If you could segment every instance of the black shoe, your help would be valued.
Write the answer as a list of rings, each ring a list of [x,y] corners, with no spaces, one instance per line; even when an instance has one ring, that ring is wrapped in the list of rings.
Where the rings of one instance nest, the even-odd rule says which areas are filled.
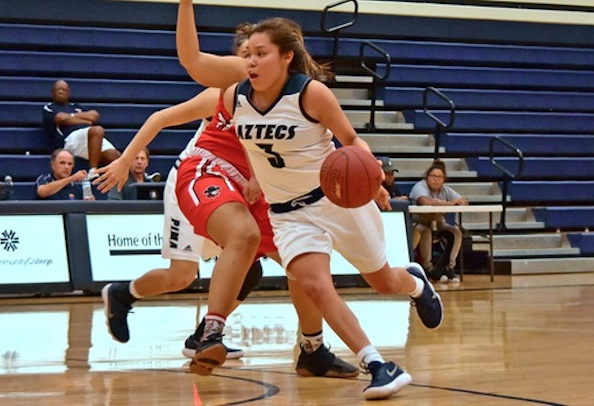
[[[182,353],[185,357],[189,358],[193,358],[196,353],[196,351],[198,344],[194,337],[196,337],[192,333],[186,340],[184,344],[184,348],[182,349]],[[244,352],[242,349],[232,348],[225,346],[227,352],[226,359],[238,359],[244,356]]]
[[[441,279],[445,277],[443,268],[433,268],[433,269],[429,271],[425,271],[425,273],[431,281],[437,282],[443,280]]]
[[[447,281],[453,283],[459,283],[460,281],[453,268],[452,268],[448,266],[448,267],[445,268],[445,272],[444,272],[447,279],[444,281]]]
[[[359,375],[358,369],[354,366],[344,361],[331,352],[325,345],[321,345],[317,350],[312,353],[307,353],[301,346],[301,352],[298,359],[296,367],[296,371],[298,375],[307,377],[318,376],[338,378],[353,378]]]
[[[383,362],[375,361],[368,364],[365,368],[366,372],[372,374],[371,384],[363,390],[365,399],[372,400],[381,399],[385,399],[398,392],[404,387],[412,382],[412,377],[393,362]]]
[[[443,318],[443,306],[439,295],[429,281],[422,267],[416,263],[411,263],[406,266],[408,272],[413,276],[423,280],[425,284],[422,294],[417,298],[412,298],[413,304],[416,308],[417,312],[423,323],[427,328],[434,329],[441,325]]]
[[[101,293],[104,304],[104,312],[107,319],[106,323],[108,327],[108,331],[115,340],[124,343],[128,342],[130,338],[127,320],[127,316],[132,307],[131,304],[126,303],[117,298],[115,294],[114,294],[117,289],[122,289],[127,288],[127,285],[116,283],[104,285]]]
[[[224,364],[226,357],[226,349],[222,342],[222,333],[213,333],[208,336],[198,344],[195,354],[190,364],[190,371],[199,375],[206,376],[211,375],[214,368]]]

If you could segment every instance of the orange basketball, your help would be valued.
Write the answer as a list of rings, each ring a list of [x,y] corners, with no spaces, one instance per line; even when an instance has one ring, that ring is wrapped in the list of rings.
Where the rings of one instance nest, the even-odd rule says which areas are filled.
[[[382,168],[374,156],[361,148],[353,146],[343,146],[330,154],[323,162],[320,172],[320,179],[322,191],[336,205],[347,208],[356,208],[364,205],[376,197],[382,182]]]

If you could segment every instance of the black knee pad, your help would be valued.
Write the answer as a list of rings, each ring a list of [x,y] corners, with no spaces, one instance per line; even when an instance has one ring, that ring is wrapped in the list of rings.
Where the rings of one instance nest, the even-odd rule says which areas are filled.
[[[262,277],[262,267],[259,260],[252,264],[246,275],[243,285],[238,295],[237,300],[241,301],[245,300],[248,295],[259,283]]]

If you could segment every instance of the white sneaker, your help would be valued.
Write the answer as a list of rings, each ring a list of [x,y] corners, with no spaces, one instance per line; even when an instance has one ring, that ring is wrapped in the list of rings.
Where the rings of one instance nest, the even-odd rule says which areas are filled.
[[[99,177],[99,175],[97,172],[96,174],[97,168],[92,168],[88,170],[87,179],[90,181],[92,181]]]

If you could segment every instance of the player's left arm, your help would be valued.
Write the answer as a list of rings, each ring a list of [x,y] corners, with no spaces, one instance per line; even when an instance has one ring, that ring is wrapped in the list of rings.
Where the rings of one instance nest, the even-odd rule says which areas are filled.
[[[344,112],[335,96],[327,86],[320,82],[315,80],[310,82],[303,96],[304,110],[310,117],[320,122],[321,125],[329,129],[343,145],[351,145],[359,147],[371,153],[372,152],[367,142],[358,136],[355,130]],[[375,199],[381,208],[385,210],[391,210],[389,193],[381,186]],[[382,169],[382,182],[385,175]],[[378,160],[378,164],[381,168],[382,162]]]
[[[305,112],[312,118],[318,121],[323,126],[329,129],[338,139],[344,145],[356,145],[365,149],[371,153],[370,149],[365,141],[359,138],[335,96],[327,86],[319,81],[313,80],[308,85],[303,95],[303,103]]]

